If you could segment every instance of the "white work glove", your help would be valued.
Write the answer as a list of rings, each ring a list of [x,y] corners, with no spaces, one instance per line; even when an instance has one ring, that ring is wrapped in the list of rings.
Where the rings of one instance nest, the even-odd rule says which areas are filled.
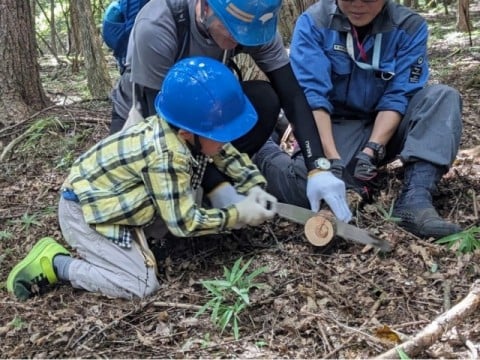
[[[243,200],[235,204],[239,214],[238,218],[238,222],[244,224],[254,226],[259,225],[265,221],[274,217],[276,213],[276,207],[277,199],[260,188],[258,187],[253,187],[249,192],[247,197]]]
[[[317,212],[319,211],[321,199],[325,201],[338,219],[345,222],[350,222],[352,215],[347,203],[346,196],[346,190],[345,183],[336,177],[329,171],[321,171],[308,176],[306,192],[312,211]]]
[[[216,188],[207,195],[213,208],[224,208],[230,205],[237,203],[245,198],[245,196],[238,193],[234,187],[229,183],[225,182],[216,187]]]
[[[276,213],[276,205],[278,201],[275,197],[264,190],[259,186],[256,186],[249,190],[248,195],[252,195],[255,199],[257,203],[258,203],[262,206],[267,209],[272,210]]]

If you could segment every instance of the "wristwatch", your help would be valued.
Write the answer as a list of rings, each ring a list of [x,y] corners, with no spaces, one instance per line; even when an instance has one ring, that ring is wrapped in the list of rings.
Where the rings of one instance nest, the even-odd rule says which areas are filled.
[[[321,157],[323,158],[318,158],[314,161],[314,165],[316,169],[327,171],[328,170],[331,168],[331,162],[326,158]]]
[[[369,141],[368,143],[364,146],[371,149],[374,153],[375,158],[378,162],[379,161],[383,160],[386,154],[385,146],[381,144]]]

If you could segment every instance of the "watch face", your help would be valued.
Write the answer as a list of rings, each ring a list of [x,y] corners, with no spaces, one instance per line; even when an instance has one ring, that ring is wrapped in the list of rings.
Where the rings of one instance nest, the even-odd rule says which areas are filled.
[[[329,160],[325,158],[319,158],[315,160],[315,164],[316,168],[323,170],[329,170],[331,166],[331,164]]]

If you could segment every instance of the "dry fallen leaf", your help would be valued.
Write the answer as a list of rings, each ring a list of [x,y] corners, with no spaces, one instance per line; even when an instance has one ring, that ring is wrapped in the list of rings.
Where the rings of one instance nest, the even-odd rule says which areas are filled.
[[[401,340],[399,336],[392,330],[387,326],[385,325],[376,329],[375,328],[374,334],[377,338],[398,344],[400,344]]]

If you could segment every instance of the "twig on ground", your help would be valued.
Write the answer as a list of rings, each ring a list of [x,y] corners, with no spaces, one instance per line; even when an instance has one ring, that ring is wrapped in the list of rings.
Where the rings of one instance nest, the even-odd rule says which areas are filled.
[[[19,122],[4,128],[0,130],[0,138],[9,135],[9,131],[16,129],[29,122],[41,115],[55,109],[60,109],[62,108],[66,110],[70,113],[78,109],[82,111],[86,110],[82,108],[76,108],[75,105],[77,105],[88,102],[101,101],[106,101],[101,99],[88,99],[69,104],[70,105],[55,104],[45,108],[33,114],[27,118]],[[87,123],[99,123],[100,121],[104,122],[104,118],[95,117],[94,118],[92,114],[91,118],[82,119],[83,122]],[[78,121],[74,119],[69,120],[65,119],[62,119],[62,122],[67,122]]]
[[[272,237],[274,240],[276,245],[280,244],[279,243],[279,241],[276,235],[272,229],[271,226],[267,225],[266,226],[266,227],[269,233]]]
[[[478,208],[476,196],[476,193],[474,189],[471,189],[472,200],[473,204],[473,210],[475,219],[479,220]]]
[[[396,330],[401,329],[406,327],[415,325],[428,323],[428,321],[424,320],[419,320],[417,321],[412,321],[392,326],[392,329]]]
[[[450,279],[449,281],[448,279],[443,282],[443,295],[444,311],[446,311],[450,309],[451,307],[451,298],[450,300],[451,292],[451,286]]]
[[[24,133],[19,136],[11,141],[3,150],[0,156],[0,163],[4,161],[4,159],[9,152],[13,150],[13,148],[30,134],[33,130],[32,126],[31,128],[27,129]]]
[[[480,145],[478,145],[471,148],[460,150],[459,154],[465,156],[474,158],[480,156]],[[472,125],[478,126],[479,125],[473,122],[468,122]]]
[[[459,48],[455,50],[446,56],[446,58],[449,58],[459,53],[460,53],[461,49]]]
[[[138,311],[137,307],[122,316],[119,318],[114,320],[105,326],[101,328],[96,332],[92,335],[90,330],[86,332],[70,345],[70,348],[75,348],[78,343],[84,339],[87,335],[91,334],[91,336],[87,339],[86,339],[84,343],[83,343],[78,346],[84,347],[86,343],[87,343],[95,337],[97,337],[107,330],[108,329],[117,324],[122,320],[129,316]],[[94,327],[93,329],[98,329],[98,327]],[[71,338],[68,343],[70,344],[71,342]]]
[[[362,334],[364,334],[370,338],[372,336],[364,333],[360,331],[373,319],[376,312],[383,301],[386,300],[385,293],[382,293],[378,300],[373,304],[368,313],[370,317],[362,323],[358,329],[349,328],[349,329],[360,332]],[[325,355],[321,356],[324,358],[329,358],[337,353],[342,349],[354,339],[356,335],[352,335],[345,341],[344,341],[338,346]],[[333,319],[336,323],[343,327],[344,325],[337,322],[337,320]],[[375,342],[379,340],[375,338]],[[330,342],[328,344],[331,349]],[[320,327],[320,329],[323,335],[323,332]],[[314,314],[310,315],[319,316]]]
[[[30,121],[39,115],[50,110],[54,108],[61,107],[63,107],[63,105],[53,105],[48,107],[47,107],[35,113],[26,119],[12,125],[4,128],[0,130],[0,137],[1,135],[1,134],[16,127],[20,126]]]
[[[334,349],[327,336],[323,328],[323,326],[321,322],[317,319],[316,324],[317,322],[317,327],[319,330],[320,334],[322,338],[325,351],[331,352]]]
[[[156,301],[152,303],[153,306],[160,307],[167,307],[185,309],[196,310],[200,310],[202,307],[198,305],[184,303],[168,302],[160,301]]]
[[[470,359],[473,360],[477,360],[478,358],[478,353],[475,345],[469,340],[468,339],[465,343],[466,347],[469,349],[471,355]]]
[[[462,195],[460,194],[459,193],[456,197],[455,203],[452,207],[449,213],[447,218],[450,219],[451,219],[454,212],[457,211],[458,211],[458,205]]]
[[[386,293],[384,289],[379,285],[370,279],[362,275],[362,274],[355,270],[347,268],[347,269],[356,274],[361,278],[372,285],[372,286],[377,289],[382,293],[380,294],[384,294]]]
[[[384,345],[385,345],[385,341],[381,339],[367,333],[361,330],[361,329],[364,325],[362,324],[360,328],[356,329],[358,328],[351,327],[340,322],[336,319],[333,317],[329,318],[332,320],[338,325],[348,331],[353,332],[360,335],[365,338],[377,343]],[[369,320],[365,322],[368,324]],[[311,314],[314,315],[316,314]]]
[[[419,353],[429,348],[446,330],[476,311],[476,310],[480,305],[480,280],[476,280],[471,287],[470,291],[464,299],[447,311],[438,317],[426,327],[410,340],[403,343],[379,355],[376,359],[385,359],[400,358],[397,349],[402,349],[409,357],[414,357]]]

